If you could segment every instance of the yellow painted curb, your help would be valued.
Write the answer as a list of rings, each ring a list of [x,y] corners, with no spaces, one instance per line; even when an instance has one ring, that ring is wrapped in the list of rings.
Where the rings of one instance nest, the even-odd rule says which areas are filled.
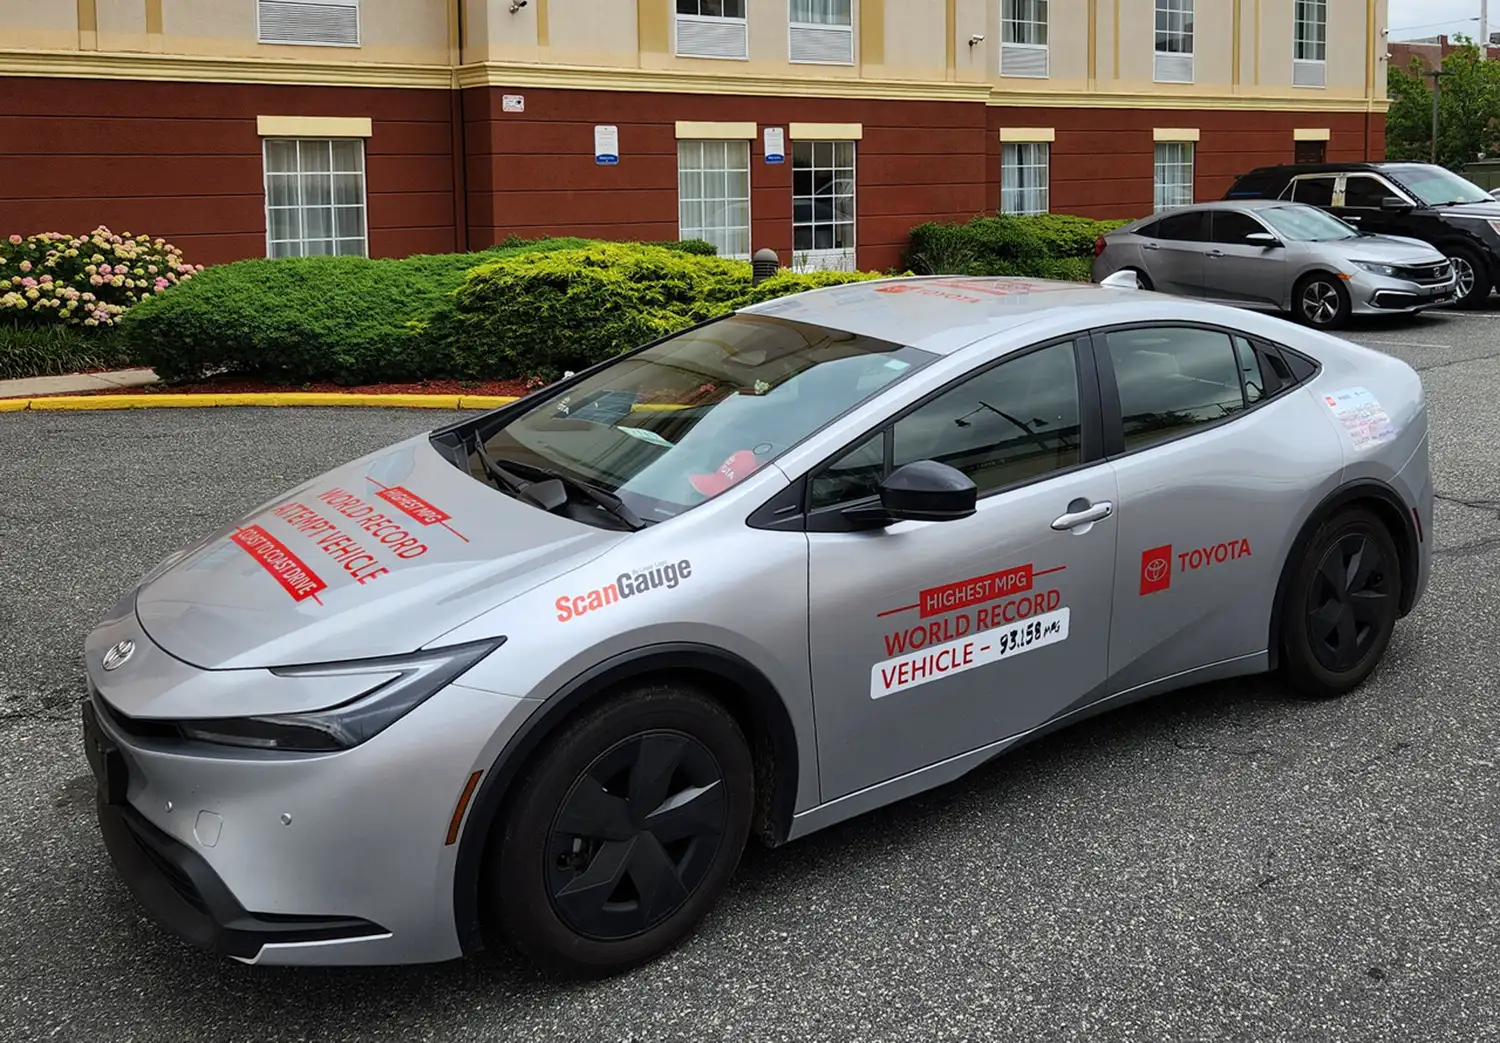
[[[200,408],[234,406],[284,407],[289,406],[354,406],[395,408],[490,409],[516,401],[515,397],[406,394],[354,394],[319,392],[276,392],[264,393],[79,395],[0,400],[0,412],[63,410],[73,411],[154,408]]]
[[[269,393],[181,393],[53,396],[0,399],[0,412],[27,411],[89,411],[161,408],[201,408],[239,406],[272,407],[343,406],[354,407],[421,408],[457,410],[489,410],[518,401],[516,396],[410,394],[366,394],[315,392],[273,392]],[[666,412],[690,408],[684,404],[646,403],[633,406],[632,412]]]

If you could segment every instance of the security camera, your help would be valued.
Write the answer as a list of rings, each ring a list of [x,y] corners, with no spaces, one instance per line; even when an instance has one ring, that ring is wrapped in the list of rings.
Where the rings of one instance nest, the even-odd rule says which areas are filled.
[[[985,40],[985,36],[982,34],[975,34],[970,37],[968,42],[971,47],[975,46]]]
[[[510,14],[514,14],[528,5],[529,0],[512,0],[509,10]]]

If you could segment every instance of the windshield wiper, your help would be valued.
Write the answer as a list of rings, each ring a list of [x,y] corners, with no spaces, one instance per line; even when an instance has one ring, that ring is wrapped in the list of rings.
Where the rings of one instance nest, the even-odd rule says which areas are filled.
[[[528,483],[529,488],[556,487],[563,497],[558,506],[567,500],[566,490],[571,490],[604,510],[633,530],[641,530],[647,524],[617,496],[591,484],[550,469],[527,464],[517,464],[512,460],[504,463],[542,477],[545,481]],[[490,458],[496,468],[505,470],[501,463]],[[526,481],[513,473],[507,472],[513,480]]]
[[[529,481],[502,467],[486,450],[481,439],[476,436],[473,449],[480,459],[485,471],[499,488],[550,512],[567,503],[567,494],[562,482],[555,478],[541,483]]]

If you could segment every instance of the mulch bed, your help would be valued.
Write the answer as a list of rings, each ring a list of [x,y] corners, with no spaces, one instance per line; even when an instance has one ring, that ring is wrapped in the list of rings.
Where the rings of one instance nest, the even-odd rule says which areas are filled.
[[[57,393],[64,395],[92,395],[298,393],[309,392],[355,394],[417,394],[440,395],[524,396],[528,390],[524,381],[470,381],[442,380],[404,384],[386,384],[346,386],[326,382],[295,385],[282,385],[249,379],[216,379],[178,384],[155,384],[146,386]],[[52,394],[33,397],[56,397]]]

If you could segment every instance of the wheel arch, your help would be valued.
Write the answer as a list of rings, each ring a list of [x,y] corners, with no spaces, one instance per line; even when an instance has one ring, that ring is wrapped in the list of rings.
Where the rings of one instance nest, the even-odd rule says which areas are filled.
[[[1309,515],[1296,536],[1283,562],[1273,602],[1268,637],[1269,667],[1272,671],[1278,667],[1281,650],[1280,636],[1285,598],[1298,562],[1321,527],[1339,510],[1353,506],[1365,506],[1372,510],[1387,528],[1397,548],[1401,577],[1401,590],[1398,618],[1407,615],[1413,606],[1418,588],[1420,563],[1419,537],[1411,510],[1392,487],[1376,479],[1361,479],[1343,485],[1326,496]]]
[[[628,651],[597,664],[562,686],[531,714],[485,772],[468,811],[459,840],[454,873],[453,900],[455,927],[462,951],[467,954],[483,948],[479,888],[491,830],[500,821],[515,780],[544,743],[568,721],[621,685],[646,679],[676,679],[704,690],[728,708],[747,735],[755,767],[756,807],[751,832],[770,847],[784,842],[790,829],[800,770],[795,729],[783,698],[762,671],[738,655],[709,645],[682,642],[652,645]]]

